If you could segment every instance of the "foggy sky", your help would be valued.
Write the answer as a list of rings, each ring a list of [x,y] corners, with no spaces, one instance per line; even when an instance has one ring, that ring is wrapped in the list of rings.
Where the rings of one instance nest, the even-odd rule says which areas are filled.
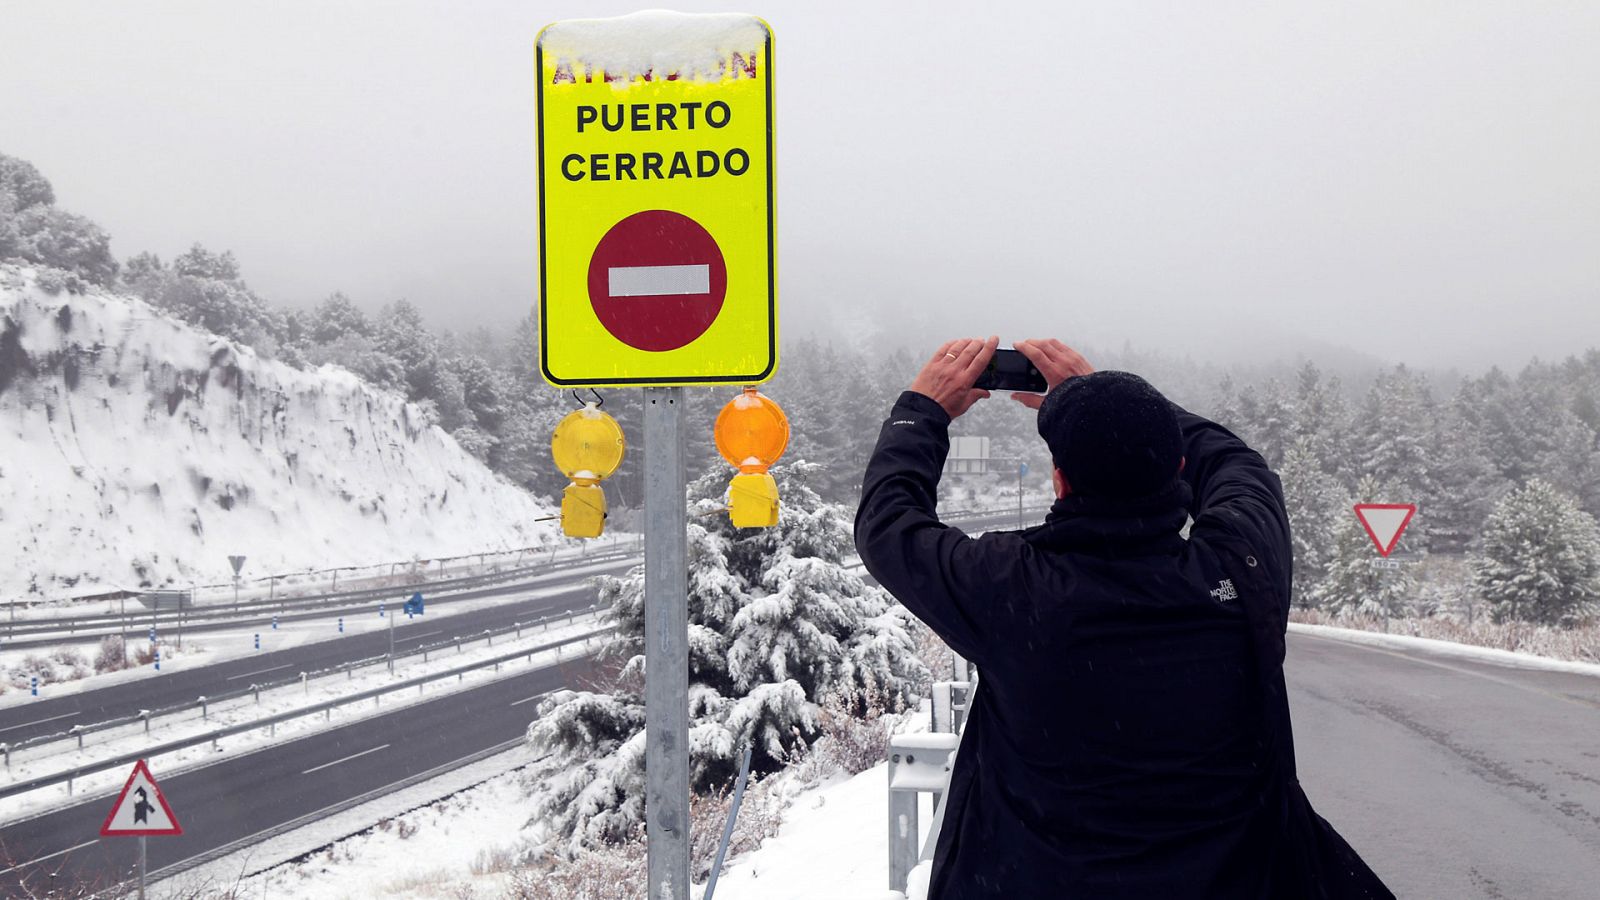
[[[1518,365],[1600,344],[1600,3],[1499,2],[876,4],[769,0],[743,8],[769,20],[776,36],[780,304],[786,333],[891,334],[894,340],[992,332],[1184,351],[1204,360],[1253,359],[1332,345],[1419,365]],[[533,37],[553,19],[621,14],[640,7],[621,3],[0,2],[0,151],[32,161],[55,183],[59,204],[105,225],[120,258],[148,248],[168,259],[195,241],[237,253],[251,286],[279,304],[307,305],[341,289],[370,310],[403,295],[445,328],[508,323],[535,303],[537,263]],[[720,4],[683,3],[682,11],[727,10]]]

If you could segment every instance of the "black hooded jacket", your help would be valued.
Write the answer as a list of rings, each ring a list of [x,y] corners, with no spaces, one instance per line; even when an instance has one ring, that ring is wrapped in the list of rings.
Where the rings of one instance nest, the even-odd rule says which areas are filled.
[[[1024,531],[989,533],[975,539],[937,520],[934,493],[948,449],[948,415],[930,398],[907,391],[887,419],[866,473],[856,524],[857,547],[869,573],[981,672],[977,697],[959,749],[932,873],[930,898],[1385,898],[1394,896],[1308,802],[1298,783],[1283,671],[1292,550],[1280,483],[1258,454],[1222,427],[1176,408],[1187,460],[1182,477],[1160,494],[1131,502],[1069,496],[1056,502],[1044,524]],[[1194,519],[1187,541],[1179,532],[1189,515]]]

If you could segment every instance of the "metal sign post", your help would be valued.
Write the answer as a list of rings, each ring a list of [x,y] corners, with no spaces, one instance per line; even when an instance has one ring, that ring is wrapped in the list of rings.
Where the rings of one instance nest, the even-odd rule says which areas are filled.
[[[646,798],[648,879],[652,900],[687,900],[689,893],[689,784],[687,706],[688,674],[687,635],[687,530],[682,387],[644,388],[645,484]]]

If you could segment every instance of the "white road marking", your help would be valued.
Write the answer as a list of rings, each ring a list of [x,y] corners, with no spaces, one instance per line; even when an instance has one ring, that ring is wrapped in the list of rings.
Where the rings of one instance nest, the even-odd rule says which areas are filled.
[[[417,635],[408,636],[403,640],[413,640],[435,635],[443,633],[441,629],[435,631]]]
[[[0,875],[5,875],[31,865],[64,855],[79,849],[98,843],[98,839],[94,839],[57,852],[36,858],[27,862],[21,863],[0,871]]]
[[[383,750],[391,746],[390,744],[385,744],[378,747],[356,753],[349,756],[302,771],[301,775],[306,775]]]
[[[513,702],[509,705],[513,707],[537,700],[541,699],[548,695],[549,691]]]
[[[80,715],[80,712],[72,712],[38,720],[0,728],[1,732],[32,726]]]
[[[225,680],[229,681],[253,676],[283,669],[291,667],[292,664],[283,664],[283,665],[227,677]]]
[[[704,294],[710,291],[709,264],[694,265],[614,267],[608,269],[609,296],[617,297]]]

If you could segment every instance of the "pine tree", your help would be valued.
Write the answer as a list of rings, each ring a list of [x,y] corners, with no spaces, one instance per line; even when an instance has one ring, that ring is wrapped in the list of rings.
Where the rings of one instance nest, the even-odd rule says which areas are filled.
[[[1335,377],[1324,381],[1320,370],[1308,360],[1297,373],[1292,434],[1294,439],[1306,438],[1309,450],[1327,474],[1340,477],[1347,473],[1352,463],[1348,451],[1349,410],[1339,379]]]
[[[1579,509],[1574,499],[1536,477],[1498,503],[1486,526],[1482,552],[1471,559],[1473,585],[1488,604],[1496,621],[1514,620],[1571,626],[1600,609],[1600,526],[1593,517]]]
[[[1322,464],[1313,451],[1314,444],[1311,436],[1300,436],[1290,447],[1278,472],[1282,481],[1290,524],[1293,554],[1293,601],[1298,605],[1313,605],[1318,597],[1318,588],[1324,578],[1333,555],[1335,523],[1342,512],[1344,496],[1336,480],[1324,471]]]
[[[691,782],[696,791],[710,790],[733,777],[741,745],[751,743],[755,771],[772,771],[819,735],[819,704],[830,697],[858,704],[871,700],[893,710],[909,705],[928,677],[905,627],[905,614],[885,593],[842,565],[853,544],[848,509],[823,502],[807,482],[818,473],[812,464],[795,463],[774,468],[784,498],[779,524],[771,529],[735,530],[722,511],[730,472],[711,472],[691,485],[691,522],[688,533],[689,694]],[[625,576],[600,578],[600,595],[617,630],[604,655],[621,666],[616,682],[607,693],[559,692],[546,700],[528,738],[538,752],[550,754],[548,773],[534,788],[536,813],[572,850],[615,839],[642,820],[644,581],[642,566]]]
[[[1479,542],[1484,524],[1495,504],[1512,486],[1494,464],[1482,429],[1476,424],[1475,395],[1470,383],[1463,386],[1442,417],[1440,425],[1440,459],[1435,467],[1437,487],[1432,497],[1423,499],[1431,550],[1461,554]]]
[[[1415,582],[1406,568],[1380,568],[1374,561],[1382,559],[1354,510],[1355,503],[1399,502],[1387,496],[1373,476],[1367,475],[1358,484],[1356,497],[1349,499],[1335,520],[1332,537],[1333,542],[1326,575],[1313,594],[1313,604],[1335,614],[1349,612],[1361,615],[1384,617],[1404,615],[1415,591]],[[1395,549],[1400,550],[1405,548],[1411,533],[1409,528]]]

